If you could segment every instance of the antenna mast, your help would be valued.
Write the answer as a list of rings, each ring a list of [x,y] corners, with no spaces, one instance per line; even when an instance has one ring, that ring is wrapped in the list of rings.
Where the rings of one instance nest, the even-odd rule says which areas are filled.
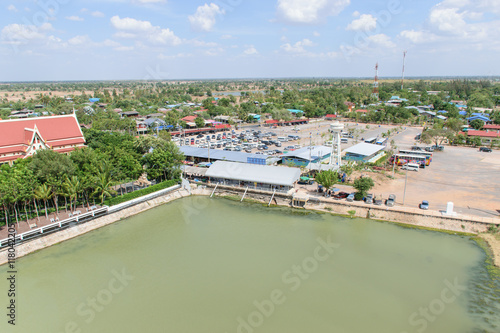
[[[375,97],[378,101],[379,97],[379,90],[378,73],[378,62],[375,67],[375,77],[374,81],[373,90],[372,96]]]
[[[402,75],[401,90],[405,89],[404,88],[404,84],[405,68],[405,60],[407,52],[406,49],[403,53],[403,64]]]

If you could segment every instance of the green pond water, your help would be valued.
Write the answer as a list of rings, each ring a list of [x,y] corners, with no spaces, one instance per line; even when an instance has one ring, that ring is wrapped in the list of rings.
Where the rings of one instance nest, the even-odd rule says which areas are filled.
[[[500,332],[500,281],[488,272],[488,256],[470,237],[406,228],[392,224],[360,219],[352,219],[283,208],[268,208],[261,205],[201,197],[189,197],[154,209],[18,260],[16,327],[7,324],[7,266],[0,267],[0,291],[3,311],[0,332],[78,332],[275,333],[341,333],[376,332],[391,333],[434,332],[439,333]]]

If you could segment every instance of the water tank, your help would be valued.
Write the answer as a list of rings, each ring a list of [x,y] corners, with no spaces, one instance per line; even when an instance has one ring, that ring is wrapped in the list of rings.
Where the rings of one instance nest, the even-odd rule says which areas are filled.
[[[333,133],[341,133],[343,131],[344,127],[345,126],[341,123],[337,121],[330,125],[330,131]]]

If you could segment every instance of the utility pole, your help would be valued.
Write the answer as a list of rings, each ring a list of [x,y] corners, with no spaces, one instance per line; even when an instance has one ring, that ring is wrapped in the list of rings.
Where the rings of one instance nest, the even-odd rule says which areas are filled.
[[[406,169],[406,173],[405,184],[404,189],[403,202],[403,206],[405,205],[405,201],[406,189],[407,185],[408,173],[408,166]]]
[[[311,163],[312,155],[312,132],[310,132],[310,141],[309,152],[310,150],[309,159]]]

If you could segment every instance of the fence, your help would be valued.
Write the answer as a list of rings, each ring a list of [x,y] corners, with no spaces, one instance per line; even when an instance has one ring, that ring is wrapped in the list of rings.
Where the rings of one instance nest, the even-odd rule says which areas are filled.
[[[15,236],[15,244],[17,245],[28,240],[39,237],[41,235],[46,234],[65,229],[79,223],[85,222],[97,217],[107,214],[109,209],[108,205],[82,214],[75,215],[64,220],[60,221],[38,228],[19,234]],[[7,239],[0,240],[0,249],[7,247],[9,243],[14,241],[10,238],[5,238]]]

